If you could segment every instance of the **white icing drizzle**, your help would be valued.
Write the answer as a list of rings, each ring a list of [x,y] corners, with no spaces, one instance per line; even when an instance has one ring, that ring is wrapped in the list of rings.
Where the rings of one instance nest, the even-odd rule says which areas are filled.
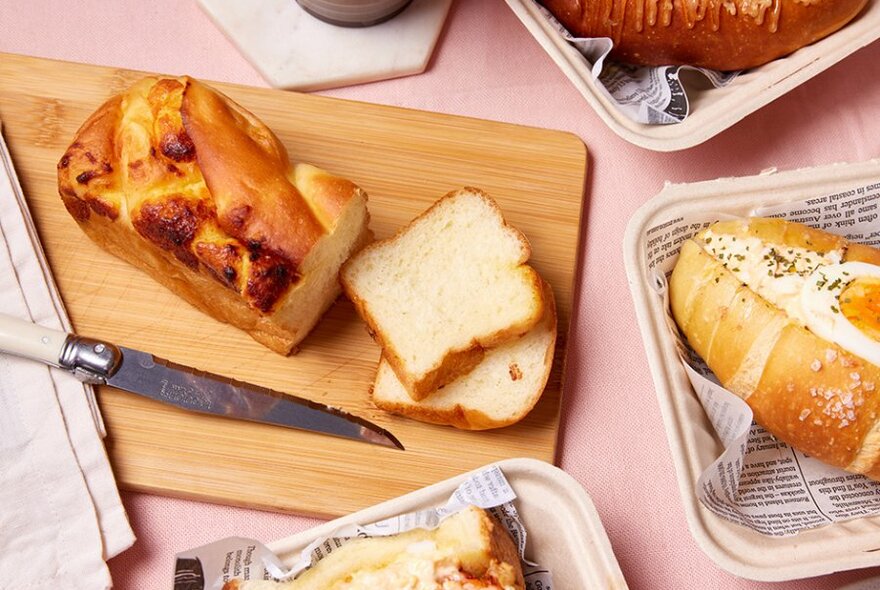
[[[778,31],[782,0],[632,0],[631,18],[636,32],[643,32],[648,28],[659,26],[668,27],[672,25],[674,18],[681,18],[687,28],[694,28],[698,22],[707,21],[711,31],[718,31],[721,26],[722,12],[726,12],[731,17],[751,18],[758,26],[766,26],[769,32],[774,33]],[[613,0],[604,6],[603,22],[611,29],[614,40],[619,39],[624,25],[628,0]],[[823,0],[791,0],[800,4],[809,6],[819,3]],[[578,9],[582,15],[586,16],[586,6],[578,2]]]

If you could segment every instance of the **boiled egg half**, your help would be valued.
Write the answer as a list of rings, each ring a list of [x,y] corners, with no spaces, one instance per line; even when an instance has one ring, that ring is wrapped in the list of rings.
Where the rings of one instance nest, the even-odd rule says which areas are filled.
[[[802,287],[800,301],[806,326],[815,334],[880,367],[880,266],[862,262],[852,261],[836,264],[818,266],[808,277]]]

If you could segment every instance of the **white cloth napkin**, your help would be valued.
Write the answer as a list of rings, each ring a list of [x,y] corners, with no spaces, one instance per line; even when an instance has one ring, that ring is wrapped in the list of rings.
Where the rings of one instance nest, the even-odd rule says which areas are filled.
[[[69,373],[0,353],[0,588],[21,590],[54,589],[110,589],[112,581],[105,561],[132,545],[134,538],[122,504],[102,441],[105,432],[91,386],[84,386]],[[38,240],[7,149],[0,134],[0,311],[49,327],[70,331],[70,326]]]

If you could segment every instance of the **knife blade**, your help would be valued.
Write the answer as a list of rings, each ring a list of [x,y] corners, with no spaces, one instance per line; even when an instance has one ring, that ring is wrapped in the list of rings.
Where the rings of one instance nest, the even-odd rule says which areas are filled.
[[[403,445],[388,431],[377,425],[339,409],[298,397],[171,362],[148,353],[51,329],[0,313],[0,351],[38,361],[67,370],[86,383],[110,385],[157,401],[191,411],[315,432],[404,450]]]

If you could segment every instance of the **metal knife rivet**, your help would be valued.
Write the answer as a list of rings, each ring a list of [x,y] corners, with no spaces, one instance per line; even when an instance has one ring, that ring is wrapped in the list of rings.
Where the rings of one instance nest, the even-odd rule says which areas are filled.
[[[103,353],[105,350],[105,346],[102,344],[96,344],[94,347],[94,352],[98,353],[99,354]]]
[[[50,340],[49,337],[45,336],[44,335],[41,339],[41,343],[44,344],[49,344]]]

